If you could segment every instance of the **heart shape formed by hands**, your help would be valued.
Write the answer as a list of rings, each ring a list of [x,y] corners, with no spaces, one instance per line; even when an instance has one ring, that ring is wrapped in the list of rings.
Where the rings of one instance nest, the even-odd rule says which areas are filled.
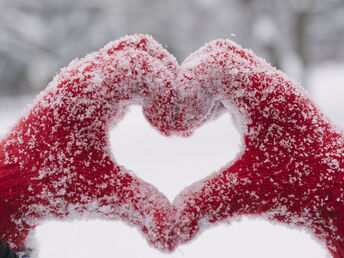
[[[16,249],[22,245],[28,232],[42,221],[51,218],[81,218],[120,219],[139,228],[151,244],[160,250],[171,251],[179,244],[189,241],[203,228],[212,223],[247,214],[265,216],[273,220],[306,228],[327,244],[328,248],[334,257],[344,257],[344,223],[343,138],[342,132],[329,122],[299,85],[258,57],[229,40],[215,40],[190,56],[179,66],[174,57],[151,38],[142,34],[125,37],[82,59],[74,61],[57,76],[0,144],[0,236]],[[241,155],[226,168],[186,188],[172,203],[154,187],[133,175],[115,163],[108,146],[107,130],[124,116],[126,108],[133,103],[142,105],[145,116],[152,125],[165,135],[174,134],[189,135],[206,121],[219,115],[226,109],[230,111],[244,136],[244,143]]]

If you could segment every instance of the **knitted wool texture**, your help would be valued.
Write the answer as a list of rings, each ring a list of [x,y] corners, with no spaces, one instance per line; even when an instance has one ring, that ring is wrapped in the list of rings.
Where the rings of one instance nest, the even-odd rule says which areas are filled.
[[[170,206],[169,200],[154,187],[138,178],[118,165],[111,156],[107,133],[108,129],[121,120],[130,104],[141,104],[159,124],[162,130],[173,122],[164,120],[174,116],[164,113],[174,109],[167,104],[172,102],[175,93],[169,83],[176,73],[175,59],[164,49],[150,37],[141,35],[127,36],[109,44],[99,51],[91,54],[80,60],[75,60],[62,70],[38,97],[33,105],[11,130],[0,143],[0,238],[16,250],[22,246],[30,230],[43,221],[50,219],[94,218],[103,219],[121,219],[132,225],[136,225],[146,234],[148,241],[160,249],[172,249],[165,244],[172,241],[164,240],[164,230],[169,230]]]
[[[194,53],[181,65],[179,77],[180,86],[179,93],[179,114],[177,128],[184,134],[189,134],[204,122],[219,104],[231,113],[243,137],[243,145],[239,157],[221,170],[185,189],[173,202],[178,209],[176,230],[180,235],[179,241],[184,242],[193,238],[198,231],[212,223],[219,222],[234,216],[249,215],[259,215],[275,221],[304,227],[325,243],[334,258],[344,257],[344,141],[343,132],[334,125],[329,120],[310,99],[299,84],[283,73],[275,69],[251,52],[228,40],[216,40]]]

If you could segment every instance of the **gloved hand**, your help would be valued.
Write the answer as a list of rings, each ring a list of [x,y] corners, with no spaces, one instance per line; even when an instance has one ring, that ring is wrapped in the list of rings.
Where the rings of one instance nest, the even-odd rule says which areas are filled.
[[[104,48],[81,59],[73,61],[57,75],[10,131],[0,142],[0,237],[15,250],[23,246],[28,233],[43,221],[51,219],[67,219],[96,218],[109,220],[121,218],[131,225],[136,225],[146,236],[149,242],[161,250],[171,250],[173,241],[168,240],[172,216],[170,203],[167,198],[154,187],[140,179],[116,163],[111,154],[108,139],[109,128],[115,125],[124,115],[129,105],[138,104],[143,106],[145,115],[151,119],[158,130],[166,134],[173,121],[165,120],[174,116],[169,114],[176,94],[170,81],[175,79],[176,71],[176,61],[170,54],[150,37],[142,35],[126,36],[118,41],[109,43]],[[166,236],[166,240],[159,237]]]
[[[326,244],[334,258],[344,257],[344,141],[343,132],[334,125],[318,108],[299,84],[281,72],[272,67],[253,53],[229,40],[216,40],[202,48],[186,59],[180,68],[178,99],[178,121],[175,125],[175,133],[189,135],[199,126],[219,113],[224,108],[232,114],[234,121],[242,134],[242,147],[239,156],[220,171],[190,186],[175,200],[174,205],[177,210],[175,232],[179,235],[181,243],[188,241],[199,231],[210,224],[230,219],[231,217],[251,214],[261,216],[272,220],[305,228]]]

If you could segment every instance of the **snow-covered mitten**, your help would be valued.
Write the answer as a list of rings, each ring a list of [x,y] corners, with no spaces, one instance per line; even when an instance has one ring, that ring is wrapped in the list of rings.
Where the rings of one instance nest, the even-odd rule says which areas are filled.
[[[46,219],[77,219],[82,218],[121,219],[132,225],[136,225],[146,236],[149,242],[161,250],[171,249],[168,233],[170,229],[171,209],[168,199],[154,187],[140,179],[116,163],[111,154],[108,139],[108,130],[123,117],[129,105],[138,104],[143,106],[144,112],[159,130],[166,134],[173,121],[166,120],[174,116],[168,114],[175,97],[175,92],[170,81],[175,79],[176,71],[176,61],[168,52],[151,38],[143,35],[126,36],[118,41],[109,43],[104,48],[81,59],[73,61],[57,75],[5,137],[0,142],[0,238],[16,250],[22,247],[29,231]]]
[[[175,130],[181,134],[190,134],[197,127],[217,113],[220,108],[225,107],[233,116],[235,122],[243,136],[242,150],[237,158],[220,171],[192,185],[176,198],[174,205],[178,210],[176,232],[180,234],[180,242],[189,241],[200,229],[210,223],[222,221],[231,217],[250,214],[263,216],[275,221],[304,227],[326,244],[333,257],[344,257],[344,133],[334,125],[318,108],[297,82],[268,64],[249,50],[242,48],[230,40],[215,40],[192,55],[181,65],[179,77],[180,82],[178,95],[179,103],[178,107],[179,115]]]

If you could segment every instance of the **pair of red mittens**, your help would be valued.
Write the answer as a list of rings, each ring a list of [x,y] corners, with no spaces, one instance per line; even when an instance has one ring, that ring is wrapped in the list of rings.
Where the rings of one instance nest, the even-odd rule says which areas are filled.
[[[272,220],[307,228],[327,245],[334,257],[344,257],[344,226],[343,133],[323,115],[297,83],[275,69],[249,51],[228,40],[215,40],[190,56],[179,66],[173,57],[149,36],[136,35],[123,38],[80,60],[74,61],[57,76],[0,144],[0,237],[16,249],[23,244],[28,232],[43,220],[85,217],[107,219],[121,219],[144,232],[149,242],[161,250],[172,250],[179,244],[191,240],[202,227],[238,216],[252,214],[266,217]],[[174,133],[188,135],[196,128],[225,110],[229,110],[243,135],[243,146],[239,157],[225,168],[185,189],[172,204],[154,187],[117,165],[109,149],[107,135],[108,128],[124,116],[127,106],[134,103],[142,105],[145,116],[151,124],[166,135]]]

